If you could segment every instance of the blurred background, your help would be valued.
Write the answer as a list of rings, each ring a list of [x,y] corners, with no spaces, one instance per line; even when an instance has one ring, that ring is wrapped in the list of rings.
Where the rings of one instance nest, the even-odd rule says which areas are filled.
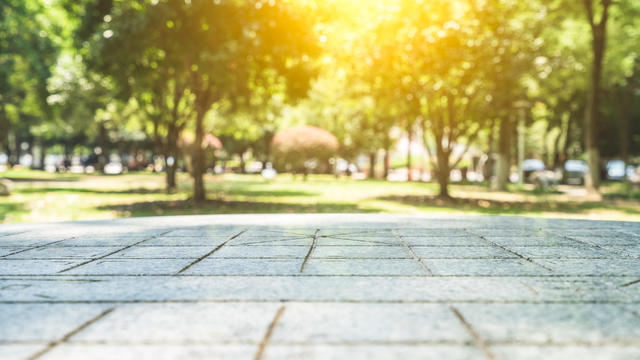
[[[640,221],[640,2],[632,0],[192,0],[2,0],[0,10],[0,222],[55,221],[173,214],[319,212],[434,212],[572,217]]]

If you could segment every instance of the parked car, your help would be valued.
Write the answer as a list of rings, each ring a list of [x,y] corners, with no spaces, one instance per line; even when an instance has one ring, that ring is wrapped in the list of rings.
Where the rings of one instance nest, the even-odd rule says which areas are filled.
[[[586,162],[582,160],[567,160],[564,165],[564,169],[563,182],[567,184],[576,185],[583,185],[584,183],[585,176],[588,171],[588,166]]]
[[[611,160],[606,163],[605,167],[606,171],[606,179],[612,180],[621,181],[625,179],[626,175],[626,166],[623,160]]]
[[[525,181],[532,181],[532,175],[537,172],[545,170],[545,165],[543,161],[538,159],[525,159],[522,164],[523,175]]]
[[[122,163],[121,159],[120,157],[116,155],[112,155],[109,160],[109,162],[105,165],[103,170],[104,174],[111,175],[117,175],[122,174],[126,170]]]

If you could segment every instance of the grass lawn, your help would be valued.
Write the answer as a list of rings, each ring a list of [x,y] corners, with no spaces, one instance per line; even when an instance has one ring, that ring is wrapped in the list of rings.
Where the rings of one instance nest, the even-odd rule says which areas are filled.
[[[295,180],[289,174],[281,174],[273,181],[265,181],[260,175],[239,175],[207,176],[208,201],[197,205],[189,200],[191,181],[187,174],[179,174],[179,191],[173,195],[164,193],[164,174],[136,173],[116,176],[55,174],[26,170],[12,170],[0,174],[14,182],[14,190],[11,196],[0,198],[0,222],[32,222],[115,218],[119,217],[190,214],[251,213],[338,213],[361,212],[418,213],[494,214],[640,221],[640,201],[631,199],[638,199],[638,192],[630,194],[624,184],[605,184],[603,201],[582,196],[580,188],[560,187],[558,191],[539,193],[528,187],[514,187],[511,192],[492,192],[479,185],[452,185],[451,192],[455,199],[451,201],[442,201],[436,198],[437,185],[429,183],[395,183],[373,180],[358,181],[345,178],[337,179],[331,176],[312,176],[305,183],[300,177]]]

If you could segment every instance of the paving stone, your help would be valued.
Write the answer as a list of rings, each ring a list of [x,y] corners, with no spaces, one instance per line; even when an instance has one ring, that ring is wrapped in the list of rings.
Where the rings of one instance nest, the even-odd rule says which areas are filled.
[[[586,259],[609,258],[617,258],[621,257],[615,253],[601,248],[585,246],[511,246],[508,248],[526,257],[534,259],[564,259],[571,258]]]
[[[418,262],[412,259],[314,259],[310,259],[307,263],[303,273],[309,275],[387,275],[391,276],[404,275],[426,275],[425,270],[420,266]]]
[[[577,246],[576,242],[566,238],[554,236],[546,237],[536,237],[530,236],[526,237],[516,236],[486,236],[485,238],[488,240],[506,247],[517,246]]]
[[[54,274],[81,261],[82,260],[11,260],[3,257],[0,261],[0,274],[5,275],[41,275]]]
[[[340,360],[344,359],[357,360],[385,360],[389,359],[426,360],[438,360],[442,359],[455,360],[480,359],[484,356],[477,348],[470,346],[432,345],[379,345],[375,344],[363,345],[301,345],[287,346],[274,343],[268,347],[263,359],[270,360],[286,359],[291,360]]]
[[[184,274],[213,275],[298,275],[302,261],[297,259],[237,259],[215,258],[207,258],[194,265],[184,272]]]
[[[303,259],[306,255],[309,249],[309,245],[301,245],[299,246],[226,246],[212,254],[210,258],[294,258]]]
[[[412,246],[465,246],[463,247],[472,246],[491,246],[491,244],[485,241],[478,237],[469,236],[465,237],[444,237],[440,236],[438,237],[405,237],[404,239],[406,243]]]
[[[630,259],[542,259],[537,261],[551,267],[556,272],[568,275],[640,275],[640,268],[638,260]]]
[[[640,346],[618,346],[614,345],[602,346],[535,346],[510,345],[504,346],[492,346],[492,350],[499,359],[511,359],[534,360],[544,359],[553,360],[579,359],[600,360],[617,360],[640,359]]]
[[[450,246],[412,246],[412,249],[418,257],[425,259],[497,259],[518,258],[518,256],[503,249],[496,246],[480,246],[472,247]]]
[[[235,239],[227,246],[310,246],[313,241],[313,237],[288,237],[284,238],[280,237],[244,237],[240,239]]]
[[[102,246],[96,247],[60,247],[48,246],[33,249],[18,253],[18,254],[7,256],[6,259],[21,259],[25,260],[32,259],[89,259],[99,257],[107,254],[122,248],[120,247],[106,247]]]
[[[621,343],[629,343],[638,345],[640,337],[640,328],[638,324],[638,319],[628,315],[616,305],[604,304],[496,304],[488,307],[474,304],[463,304],[457,306],[466,319],[477,332],[490,343],[510,342],[533,343],[543,345],[547,343],[579,342],[588,344],[615,341]]]
[[[422,304],[292,304],[287,306],[281,319],[272,336],[272,342],[331,343],[389,342],[436,342],[443,341],[463,343],[470,340],[469,334],[455,316],[451,313],[446,305]]]
[[[117,253],[113,255],[113,258],[117,258],[162,259],[197,259],[213,250],[215,248],[211,246],[135,246]]]
[[[603,246],[626,246],[640,245],[640,238],[635,237],[626,235],[614,237],[604,237],[582,236],[575,236],[570,238],[592,244]]]
[[[65,273],[70,274],[101,275],[142,275],[165,274],[174,274],[190,263],[190,259],[147,259],[105,258],[77,267],[65,272]]]
[[[541,267],[521,259],[426,259],[422,261],[435,275],[456,275],[479,276],[505,276],[551,275],[552,272]]]
[[[200,238],[204,237],[207,238],[211,237],[216,238],[222,237],[227,238],[236,234],[242,230],[237,228],[233,228],[223,227],[220,228],[216,227],[206,227],[204,228],[194,228],[178,229],[172,230],[162,235],[164,237],[196,237]]]
[[[159,344],[192,342],[217,343],[229,342],[234,343],[259,343],[280,305],[276,303],[263,304],[259,303],[236,303],[232,304],[224,303],[195,304],[135,304],[118,306],[114,311],[100,321],[73,337],[73,341],[145,343],[155,343]]]
[[[348,259],[361,258],[380,259],[397,258],[412,259],[412,255],[406,247],[400,246],[369,246],[365,245],[355,246],[336,246],[327,245],[323,246],[317,246],[313,253],[313,259],[324,258],[335,258]]]
[[[42,349],[46,347],[46,344],[39,345],[35,344],[0,344],[0,358],[4,360],[22,360],[27,359],[33,354],[37,353]]]
[[[207,246],[214,247],[219,245],[229,238],[225,236],[223,237],[159,237],[151,239],[137,246],[172,246],[170,247],[179,246]]]
[[[99,304],[0,304],[0,339],[4,342],[48,342],[57,340],[98,315],[107,309],[109,305]]]
[[[45,360],[83,360],[87,359],[98,360],[171,360],[178,359],[182,360],[201,359],[232,360],[253,360],[257,346],[253,345],[205,345],[181,344],[126,345],[119,344],[103,345],[70,343],[59,346],[41,358]]]

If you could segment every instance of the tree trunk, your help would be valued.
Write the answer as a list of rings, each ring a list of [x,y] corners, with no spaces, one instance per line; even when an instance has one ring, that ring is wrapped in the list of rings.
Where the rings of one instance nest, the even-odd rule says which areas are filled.
[[[413,181],[412,174],[412,156],[411,145],[413,133],[412,128],[413,123],[409,121],[407,125],[408,144],[407,147],[407,163],[408,177],[408,181]]]
[[[439,197],[442,198],[447,199],[451,198],[448,189],[450,173],[449,160],[448,156],[444,153],[443,149],[438,148],[437,151],[437,179],[439,186]]]
[[[385,148],[384,149],[384,180],[387,180],[388,174],[389,176],[390,164],[390,140],[388,134],[385,138],[384,143]]]
[[[593,193],[597,193],[600,185],[600,175],[599,152],[596,140],[596,134],[600,116],[601,80],[606,44],[606,28],[608,16],[608,9],[612,0],[601,0],[602,8],[602,12],[600,21],[596,23],[592,0],[585,0],[585,4],[592,32],[592,40],[593,62],[591,72],[591,85],[588,92],[587,107],[585,113],[585,145],[589,169],[588,175],[586,176],[585,185],[588,191]]]
[[[627,78],[627,83],[623,90],[622,98],[619,103],[620,115],[619,133],[620,139],[620,158],[627,164],[629,159],[630,133],[630,109],[634,91],[631,78]]]
[[[492,178],[492,189],[499,191],[506,191],[509,177],[510,163],[510,156],[512,128],[513,122],[510,116],[502,119],[500,122],[499,133],[497,159],[495,166],[494,176]]]
[[[370,159],[370,164],[368,177],[371,179],[374,179],[375,177],[375,169],[377,157],[377,153],[374,151],[369,154]]]
[[[245,150],[241,150],[239,154],[240,158],[240,169],[242,174],[246,174],[246,167],[245,156],[244,156],[246,151]]]
[[[173,193],[176,189],[176,172],[178,155],[177,146],[177,141],[179,137],[179,130],[175,124],[169,124],[168,128],[168,132],[165,155],[166,175],[166,189],[168,193]]]
[[[204,151],[202,144],[204,136],[203,121],[205,115],[208,109],[206,109],[201,106],[197,108],[196,121],[196,130],[193,154],[193,171],[192,176],[194,180],[194,192],[193,197],[194,201],[199,202],[204,201],[206,197],[204,182]]]

